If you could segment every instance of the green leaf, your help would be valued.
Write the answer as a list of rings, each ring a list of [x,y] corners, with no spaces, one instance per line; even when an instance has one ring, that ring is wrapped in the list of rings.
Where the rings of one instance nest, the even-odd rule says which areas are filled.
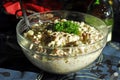
[[[71,33],[79,35],[77,34],[81,33],[79,31],[79,25],[76,23],[72,21],[68,20],[66,21],[62,21],[54,24],[54,30],[57,31],[69,33],[71,34]]]

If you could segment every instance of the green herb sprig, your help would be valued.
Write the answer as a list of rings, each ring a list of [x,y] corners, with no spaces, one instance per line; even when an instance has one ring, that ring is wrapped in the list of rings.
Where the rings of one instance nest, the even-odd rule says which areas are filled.
[[[54,24],[54,30],[57,31],[64,32],[72,34],[74,34],[78,35],[80,33],[79,30],[79,25],[76,23],[72,21],[68,20],[66,21],[61,21]]]

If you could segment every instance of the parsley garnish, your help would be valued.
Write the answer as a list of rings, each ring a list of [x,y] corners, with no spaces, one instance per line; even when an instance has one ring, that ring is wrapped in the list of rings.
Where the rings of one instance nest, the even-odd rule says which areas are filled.
[[[55,23],[54,26],[54,30],[57,31],[69,33],[71,34],[72,33],[78,35],[79,33],[79,25],[76,23],[72,21],[68,20],[67,21],[63,21]]]

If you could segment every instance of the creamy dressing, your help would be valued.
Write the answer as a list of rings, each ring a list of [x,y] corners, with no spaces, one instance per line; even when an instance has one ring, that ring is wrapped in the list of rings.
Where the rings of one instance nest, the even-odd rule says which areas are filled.
[[[29,45],[29,51],[25,49],[23,49],[23,50],[25,54],[32,63],[39,67],[39,68],[49,72],[61,74],[65,74],[77,71],[89,65],[98,58],[105,44],[104,40],[102,40],[104,35],[99,31],[93,27],[83,22],[80,22],[72,21],[76,23],[80,26],[79,28],[80,34],[77,35],[64,32],[57,32],[52,30],[45,26],[49,26],[49,23],[43,24],[37,24],[37,26],[33,25],[33,27],[28,31],[23,34],[25,38],[33,42]],[[59,22],[57,19],[53,21],[52,24]],[[61,21],[67,21],[66,19],[62,19]],[[51,29],[51,26],[50,27]],[[42,28],[43,27],[45,28]],[[96,42],[97,41],[99,42]],[[32,50],[34,51],[31,51]]]

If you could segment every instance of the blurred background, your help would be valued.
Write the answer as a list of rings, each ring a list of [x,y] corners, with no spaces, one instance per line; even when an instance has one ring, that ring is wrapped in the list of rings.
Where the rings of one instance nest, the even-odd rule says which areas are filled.
[[[16,36],[16,26],[18,22],[22,17],[22,14],[21,9],[19,4],[19,0],[0,0],[0,67],[16,69],[21,70],[31,70],[33,69],[31,68],[36,66],[31,65],[28,67],[24,67],[27,66],[29,64],[31,64],[24,56],[22,53],[20,48],[17,43]],[[87,9],[92,0],[23,0],[24,6],[28,15],[33,13],[36,12],[40,12],[54,10],[67,10],[76,11],[80,12],[87,13]],[[119,42],[120,42],[120,8],[120,0],[108,0],[110,4],[111,7],[113,8],[114,22],[112,33],[112,41]],[[36,67],[35,69],[33,70],[37,69]],[[20,67],[17,67],[18,66]]]

